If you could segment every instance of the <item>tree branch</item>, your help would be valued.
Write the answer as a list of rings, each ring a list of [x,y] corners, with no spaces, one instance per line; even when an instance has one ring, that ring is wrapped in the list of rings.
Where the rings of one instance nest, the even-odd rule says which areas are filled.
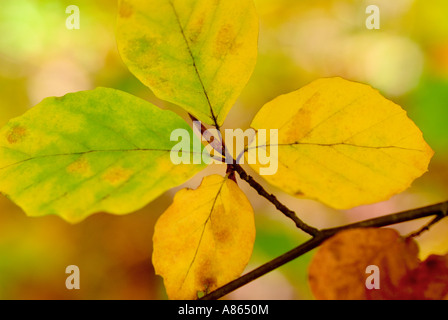
[[[438,222],[444,217],[448,216],[448,201],[420,208],[406,211],[377,218],[367,220],[339,227],[322,230],[314,237],[301,245],[261,266],[220,288],[203,297],[201,300],[213,300],[218,299],[235,290],[291,261],[320,246],[323,242],[339,232],[349,229],[360,228],[377,228],[415,220],[427,217],[434,216],[441,217]]]
[[[234,164],[233,168],[239,175],[241,179],[245,181],[253,188],[258,192],[258,194],[265,198],[269,201],[281,212],[286,216],[294,221],[297,227],[308,234],[314,237],[319,235],[320,231],[317,229],[308,225],[298,218],[295,212],[291,210],[284,205],[277,199],[275,195],[268,193],[259,183],[254,180],[254,178],[247,174],[245,170],[238,164]]]
[[[233,164],[228,164],[227,171],[231,178],[236,180],[234,173],[237,172],[241,179],[245,181],[263,197],[269,201],[281,212],[286,216],[294,221],[297,227],[313,237],[310,240],[248,273],[201,298],[201,300],[213,300],[218,299],[260,277],[270,272],[320,246],[323,242],[339,232],[349,229],[360,228],[377,228],[396,224],[431,216],[437,216],[431,222],[407,237],[412,237],[417,236],[448,215],[448,201],[425,207],[367,220],[343,226],[327,229],[319,230],[303,222],[297,215],[278,200],[275,195],[269,193],[252,177],[232,158]],[[220,149],[213,145],[213,148],[222,154],[224,150],[228,151],[223,140],[221,137]],[[201,124],[201,134],[203,137],[206,130],[205,126]],[[191,114],[190,116],[193,121],[198,121]],[[215,125],[219,133],[221,128]]]
[[[291,210],[281,203],[273,194],[269,194],[263,187],[250,176],[245,171],[237,162],[234,158],[230,159],[226,159],[228,164],[226,174],[229,174],[229,178],[236,182],[234,171],[238,173],[242,180],[244,180],[262,196],[275,205],[276,208],[286,216],[294,221],[297,227],[313,237],[319,235],[319,230],[306,224],[297,216],[295,212]],[[221,156],[230,154],[221,135],[220,141],[215,141],[216,137],[206,137],[204,132],[207,132],[207,128],[201,123],[201,127],[196,129],[200,130],[201,134],[207,141],[211,140],[210,143],[215,151],[219,152]],[[189,114],[190,117],[193,122],[199,122],[193,115]],[[217,126],[218,132],[220,132],[220,128]]]

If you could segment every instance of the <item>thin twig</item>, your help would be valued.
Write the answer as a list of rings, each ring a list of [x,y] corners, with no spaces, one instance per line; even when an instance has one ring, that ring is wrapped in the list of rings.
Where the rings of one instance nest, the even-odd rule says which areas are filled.
[[[202,300],[213,300],[218,299],[260,277],[270,272],[316,248],[326,240],[338,233],[344,230],[358,228],[375,228],[387,226],[419,219],[435,215],[444,217],[447,216],[448,201],[421,208],[406,211],[377,218],[367,220],[339,227],[321,230],[319,234],[310,240],[290,251],[278,257],[250,272],[220,288],[203,297]]]
[[[427,224],[421,228],[421,229],[414,232],[407,236],[406,238],[412,238],[420,236],[423,232],[428,231],[434,225],[444,218],[448,216],[448,202],[445,202],[441,207],[441,213],[438,215],[432,220]]]
[[[427,224],[420,229],[406,236],[407,239],[412,238],[418,237],[419,236],[426,231],[429,231],[430,228],[444,218],[444,216],[442,215],[438,215]]]
[[[368,228],[370,227],[375,228],[387,226],[415,220],[419,219],[433,216],[438,215],[447,215],[448,200],[437,204],[431,205],[424,207],[404,211],[397,213],[366,220],[339,227],[321,230],[325,234],[329,233],[332,235],[338,232],[346,229],[361,228]]]
[[[296,214],[296,213],[288,208],[277,199],[275,195],[269,193],[257,182],[249,175],[245,171],[237,162],[235,159],[226,159],[226,163],[228,163],[226,174],[229,174],[229,178],[236,182],[234,171],[238,173],[241,179],[245,181],[261,195],[273,204],[274,204],[277,209],[294,222],[297,227],[306,233],[314,237],[319,234],[319,230],[304,223]],[[221,135],[220,141],[215,141],[216,137],[213,137],[213,143],[211,143],[213,149],[221,154],[226,156],[230,154],[227,150],[224,140]],[[205,134],[207,132],[207,128],[201,123],[201,128],[199,128],[202,136],[206,138],[207,141],[211,140],[210,137],[205,137]],[[189,114],[189,115],[193,122],[199,122],[193,115]]]
[[[308,234],[314,237],[319,235],[320,231],[317,229],[304,223],[301,219],[297,217],[296,213],[288,208],[277,199],[275,195],[268,193],[259,183],[254,180],[254,178],[247,174],[245,170],[238,164],[234,164],[233,168],[239,175],[241,179],[245,181],[253,188],[262,196],[272,203],[276,208],[286,216],[294,221],[297,227]]]

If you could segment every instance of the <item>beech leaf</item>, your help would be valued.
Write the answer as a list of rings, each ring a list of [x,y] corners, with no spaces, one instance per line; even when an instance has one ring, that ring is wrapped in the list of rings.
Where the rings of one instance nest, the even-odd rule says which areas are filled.
[[[0,131],[0,191],[17,203],[29,216],[58,215],[70,222],[78,222],[95,212],[104,211],[115,214],[126,214],[139,209],[164,192],[186,181],[203,168],[203,164],[174,165],[171,161],[170,152],[176,142],[170,141],[171,132],[176,129],[185,129],[193,139],[197,139],[186,122],[172,111],[164,111],[145,101],[131,95],[114,89],[99,88],[94,90],[69,94],[59,98],[47,98],[20,117],[12,120]],[[192,154],[201,154],[200,150],[191,150]]]
[[[223,123],[226,116],[250,78],[256,63],[258,36],[258,19],[253,0],[229,0],[221,1],[199,0],[120,0],[119,5],[119,12],[117,32],[118,47],[124,62],[135,76],[153,91],[155,95],[164,100],[177,104],[203,122],[211,125]]]
[[[385,200],[409,187],[413,181],[427,171],[428,165],[433,155],[433,151],[424,140],[421,131],[407,116],[406,112],[399,106],[383,97],[379,92],[366,85],[338,78],[329,78],[315,81],[299,90],[279,97],[265,105],[256,116],[251,125],[255,129],[278,129],[278,142],[271,145],[278,148],[278,170],[275,174],[263,176],[268,182],[291,194],[318,200],[337,209],[347,209],[360,205],[374,203]],[[248,150],[252,152],[258,148],[266,149],[268,154],[273,151],[269,140],[254,139]],[[252,166],[259,172],[263,158]]]
[[[418,257],[419,250],[417,244],[414,240],[401,237],[398,232],[392,229],[353,229],[341,232],[323,243],[313,258],[309,268],[309,281],[312,292],[317,299],[336,300],[437,300],[448,298],[448,256],[430,256],[421,263]],[[367,288],[366,283],[372,271],[366,272],[369,266],[376,266],[379,277],[376,279],[378,288]]]
[[[406,300],[448,300],[448,256],[431,255],[424,261],[420,263],[418,267],[408,273],[401,279],[400,283],[392,293],[391,290],[371,290],[367,292],[367,298],[372,300],[374,299],[391,300],[395,299]]]
[[[254,213],[249,201],[235,182],[225,177],[214,175],[205,178],[200,186],[196,190],[184,189],[177,193],[172,204],[159,219],[156,225],[153,240],[154,248],[152,260],[156,273],[163,277],[166,290],[170,299],[197,299],[200,294],[206,294],[235,279],[242,273],[251,256],[255,237]]]

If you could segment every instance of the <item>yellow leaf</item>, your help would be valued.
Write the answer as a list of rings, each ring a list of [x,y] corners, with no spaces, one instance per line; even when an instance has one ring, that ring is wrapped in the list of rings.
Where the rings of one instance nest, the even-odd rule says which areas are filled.
[[[263,177],[270,183],[289,193],[318,200],[337,209],[347,209],[359,205],[379,202],[407,189],[414,180],[426,172],[433,152],[424,140],[418,127],[408,118],[406,113],[401,107],[385,98],[377,91],[366,85],[349,81],[339,78],[329,78],[315,81],[299,90],[279,97],[265,105],[256,116],[251,125],[255,129],[278,129],[278,144],[269,142],[248,147],[252,151],[258,148],[266,149],[269,153],[272,147],[278,146],[278,170],[276,174]],[[258,170],[261,166],[255,163],[254,168]]]
[[[200,0],[120,0],[117,33],[118,46],[124,62],[135,76],[146,85],[160,98],[179,105],[200,120],[208,124],[222,124],[228,112],[235,102],[252,74],[257,59],[258,19],[253,0],[228,0],[222,1]]]
[[[153,263],[156,273],[163,277],[168,296],[172,299],[197,299],[199,294],[204,294],[212,291],[238,277],[243,271],[251,256],[255,237],[255,230],[253,210],[247,198],[235,182],[217,175],[205,177],[199,188],[195,190],[183,189],[177,193],[171,206],[165,211],[156,224],[153,242],[154,246],[153,257]]]

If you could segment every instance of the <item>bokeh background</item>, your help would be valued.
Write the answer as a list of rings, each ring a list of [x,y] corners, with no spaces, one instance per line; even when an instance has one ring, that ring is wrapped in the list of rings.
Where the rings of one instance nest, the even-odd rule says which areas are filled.
[[[228,128],[247,128],[254,115],[261,106],[277,96],[297,89],[319,77],[338,76],[367,83],[378,89],[387,97],[403,106],[422,130],[425,138],[436,152],[428,173],[416,181],[409,190],[385,202],[341,212],[333,210],[313,201],[296,199],[264,184],[268,190],[279,195],[279,199],[296,211],[303,220],[318,227],[329,227],[448,200],[448,1],[442,0],[275,0],[255,0],[260,17],[259,60],[253,76],[225,123]],[[16,205],[0,195],[0,299],[166,299],[162,279],[154,275],[151,259],[153,227],[158,217],[168,207],[177,188],[165,194],[138,212],[123,217],[99,213],[76,225],[71,225],[56,217],[28,218]],[[117,3],[110,0],[0,0],[0,127],[12,118],[22,114],[48,96],[60,96],[70,92],[92,89],[99,86],[121,89],[185,116],[182,110],[159,100],[127,71],[117,52],[114,33]],[[307,238],[268,203],[240,182],[256,211],[257,239],[249,270],[299,245]],[[313,299],[307,284],[307,267],[312,256],[313,251],[231,294],[227,299]],[[448,250],[448,221],[443,221],[419,238],[422,259],[431,253],[445,254]],[[79,265],[81,272],[81,290],[68,291],[65,287],[65,267],[72,264]],[[365,27],[366,7],[371,4],[379,6],[381,13],[381,30],[369,30]],[[69,30],[65,28],[66,6],[79,5],[81,16],[81,30]],[[190,187],[196,187],[204,175],[213,172],[225,173],[225,168],[217,165],[185,184]],[[425,220],[396,226],[404,235],[424,224]]]

